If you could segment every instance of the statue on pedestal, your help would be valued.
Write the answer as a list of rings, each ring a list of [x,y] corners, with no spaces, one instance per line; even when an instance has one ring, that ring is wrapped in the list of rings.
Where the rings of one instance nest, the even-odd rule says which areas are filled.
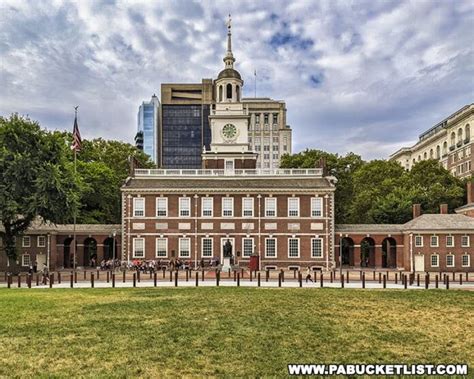
[[[224,245],[223,250],[223,254],[224,258],[231,258],[232,256],[232,243],[231,245],[229,238]]]

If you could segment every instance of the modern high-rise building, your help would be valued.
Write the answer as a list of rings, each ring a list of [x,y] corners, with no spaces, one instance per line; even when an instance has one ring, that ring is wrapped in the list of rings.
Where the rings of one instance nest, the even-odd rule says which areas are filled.
[[[291,154],[292,150],[292,130],[286,123],[286,105],[284,101],[267,98],[246,98],[242,96],[244,82],[240,74],[233,66],[235,59],[232,52],[231,41],[232,36],[228,35],[228,45],[226,54],[224,58],[225,68],[218,74],[217,79],[202,79],[201,83],[165,83],[161,85],[161,103],[160,122],[158,130],[158,149],[157,166],[163,168],[181,168],[198,169],[204,166],[201,154],[203,150],[210,151],[211,133],[209,117],[213,115],[218,104],[235,101],[241,104],[248,117],[248,143],[251,150],[257,153],[257,168],[279,168],[281,156],[286,153]],[[238,84],[233,83],[229,89],[219,85],[223,78],[233,77]],[[228,95],[228,91],[234,94],[235,98],[231,99]]]
[[[144,101],[140,106],[137,117],[137,133],[135,137],[135,143],[137,147],[148,155],[149,155],[152,161],[157,162],[157,142],[158,138],[157,134],[158,130],[160,103],[158,97],[154,94],[149,102]]]

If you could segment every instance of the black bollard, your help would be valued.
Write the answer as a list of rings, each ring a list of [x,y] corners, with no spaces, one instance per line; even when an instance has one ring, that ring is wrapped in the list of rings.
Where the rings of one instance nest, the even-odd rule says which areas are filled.
[[[331,271],[330,274],[330,283],[333,283],[333,271]]]
[[[220,272],[218,271],[216,271],[216,286],[219,287]]]
[[[54,283],[54,274],[50,274],[49,279],[49,288],[52,288]]]
[[[315,284],[317,280],[317,271],[314,271],[313,274],[313,280]]]
[[[109,283],[110,281],[110,274],[108,270],[106,274],[106,282]]]
[[[404,281],[403,279],[404,283],[404,288],[407,289],[408,280],[406,275],[404,275]]]
[[[417,285],[419,288],[420,284],[420,274],[417,274]]]
[[[237,272],[235,271],[233,271],[233,281],[236,282],[237,274]]]
[[[385,290],[387,281],[387,277],[385,274],[383,277],[383,287]]]
[[[74,284],[74,277],[73,272],[71,272],[70,279],[70,288],[73,288]]]
[[[112,273],[112,288],[115,288],[115,273]]]
[[[365,271],[362,275],[362,288],[365,288]]]
[[[435,275],[435,288],[438,289],[439,287],[438,279],[438,275]]]
[[[281,287],[282,283],[282,272],[280,272],[278,278],[278,287]]]
[[[195,286],[198,287],[199,274],[196,270],[195,277]]]
[[[123,273],[123,277],[122,280],[124,284],[126,281],[126,272],[124,269]]]
[[[29,273],[28,272],[27,279],[27,284],[28,288],[31,288],[31,279],[32,281],[31,276],[33,276]]]
[[[258,287],[262,286],[261,285],[261,276],[259,271],[257,277]]]
[[[136,274],[134,271],[133,276],[133,287],[136,287]]]
[[[381,282],[381,274],[379,271],[379,280],[378,281],[380,285]]]
[[[459,274],[459,284],[462,285],[463,283],[463,281],[462,274]]]
[[[90,282],[91,280],[91,288],[94,288],[94,275],[95,274],[91,273]]]
[[[302,276],[301,272],[298,272],[299,287],[302,287]]]
[[[78,271],[74,272],[74,283],[77,283],[77,272]]]
[[[425,276],[425,289],[428,289],[429,285],[429,276],[427,273]]]
[[[449,290],[449,276],[447,276],[446,279],[446,289]]]
[[[321,271],[320,276],[320,287],[323,288],[324,282],[323,274]]]
[[[153,275],[154,287],[157,287],[157,272],[155,271]]]
[[[179,286],[178,285],[178,271],[175,271],[175,287]]]
[[[350,274],[348,270],[346,273],[346,282],[349,283],[349,278]]]
[[[340,281],[341,279],[341,288],[344,288],[344,274],[341,274]]]
[[[237,286],[240,287],[240,273],[237,273]]]
[[[269,278],[269,270],[266,270],[265,273],[265,281],[268,282]]]
[[[395,273],[395,284],[398,284],[398,273]]]
[[[7,286],[9,290],[11,287],[11,275],[9,274],[7,274]]]
[[[189,280],[189,270],[190,269],[186,268],[186,282],[190,281]]]

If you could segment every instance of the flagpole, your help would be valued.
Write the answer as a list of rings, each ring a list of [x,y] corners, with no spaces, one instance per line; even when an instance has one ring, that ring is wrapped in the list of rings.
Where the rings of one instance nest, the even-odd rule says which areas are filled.
[[[77,208],[77,204],[75,204],[73,214],[73,265],[74,277],[76,278],[77,273],[76,271],[77,267],[76,262],[76,252],[77,248],[76,235],[76,228]],[[74,149],[74,179],[76,182],[77,170],[77,146],[75,146]],[[78,106],[76,106],[75,109],[75,128],[77,125],[77,112]],[[76,136],[74,134],[73,136],[73,140],[74,138],[73,144],[76,144],[75,140]],[[75,129],[73,134],[77,133]]]

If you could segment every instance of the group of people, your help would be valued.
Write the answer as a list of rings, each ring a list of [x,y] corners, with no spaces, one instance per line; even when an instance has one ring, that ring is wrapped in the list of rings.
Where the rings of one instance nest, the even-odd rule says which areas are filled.
[[[111,269],[117,268],[121,266],[121,262],[120,259],[115,259],[115,261],[112,259],[107,260],[103,259],[100,263],[100,270],[113,270]]]

